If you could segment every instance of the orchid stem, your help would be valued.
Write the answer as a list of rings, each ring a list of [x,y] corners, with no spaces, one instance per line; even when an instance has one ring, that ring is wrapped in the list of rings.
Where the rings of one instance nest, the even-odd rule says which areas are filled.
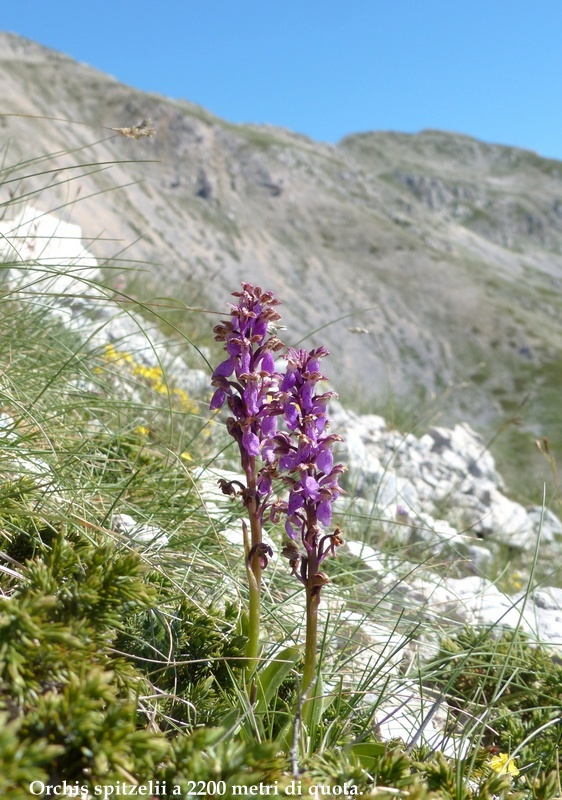
[[[247,568],[249,584],[248,637],[246,648],[247,663],[246,670],[247,679],[250,684],[250,698],[253,703],[256,694],[255,673],[257,667],[260,647],[261,576],[262,570],[259,554],[255,553],[254,548],[262,543],[262,536],[261,521],[257,512],[257,503],[255,497],[255,461],[252,457],[247,472],[247,480],[249,496],[248,510],[251,538],[246,548]],[[254,555],[249,559],[249,553],[254,549]],[[245,530],[245,539],[247,539],[247,530]]]
[[[317,651],[318,612],[319,600],[319,594],[317,590],[315,597],[307,589],[306,617],[305,659],[302,680],[302,691],[306,692],[314,680],[316,675]]]
[[[259,654],[260,608],[260,589],[256,579],[252,564],[248,567],[249,583],[249,604],[248,617],[249,621],[248,632],[248,639],[246,647],[246,671],[247,679],[250,685],[250,699],[253,703],[256,695],[255,672],[257,666]],[[255,562],[255,558],[251,560]]]
[[[320,599],[320,592],[318,587],[306,587],[306,627],[305,650],[305,658],[302,677],[301,692],[306,699],[302,707],[302,720],[309,726],[314,707],[315,697],[308,696],[312,688],[315,693],[314,684],[316,679],[317,665],[318,610]]]

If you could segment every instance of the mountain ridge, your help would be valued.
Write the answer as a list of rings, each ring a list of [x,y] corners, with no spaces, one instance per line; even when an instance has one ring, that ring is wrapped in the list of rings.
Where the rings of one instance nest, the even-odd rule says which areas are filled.
[[[136,243],[125,254],[129,265],[143,265],[142,281],[149,292],[205,301],[219,311],[242,279],[266,286],[283,299],[283,317],[306,347],[326,343],[332,353],[327,373],[341,393],[363,408],[394,400],[408,407],[416,422],[421,408],[436,406],[447,424],[462,418],[489,434],[521,415],[522,428],[511,432],[510,451],[522,446],[525,459],[533,458],[532,439],[546,434],[556,448],[562,441],[555,400],[562,383],[559,365],[562,341],[562,164],[525,150],[480,142],[465,135],[429,130],[414,134],[379,132],[351,134],[333,146],[272,126],[231,124],[188,102],[141,92],[72,59],[12,35],[0,35],[0,73],[6,112],[74,120],[82,124],[4,115],[0,139],[10,163],[51,153],[49,167],[62,170],[58,184],[36,177],[17,180],[34,169],[15,168],[0,197],[17,185],[20,194],[39,191],[48,207],[69,203],[65,212],[80,225],[97,258],[108,261],[126,243]],[[136,142],[119,137],[112,129],[138,124],[144,117],[154,120],[156,137]],[[111,169],[94,166],[113,161]]]

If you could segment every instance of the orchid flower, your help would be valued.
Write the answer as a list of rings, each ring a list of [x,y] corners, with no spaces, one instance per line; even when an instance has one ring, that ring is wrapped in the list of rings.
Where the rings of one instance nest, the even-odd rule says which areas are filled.
[[[248,513],[251,535],[248,542],[247,526],[243,523],[247,568],[249,583],[249,635],[247,649],[249,675],[256,667],[259,648],[261,574],[272,551],[263,541],[262,519],[270,497],[272,480],[275,474],[271,441],[277,430],[277,418],[279,411],[275,403],[281,376],[276,372],[274,354],[284,346],[270,330],[270,326],[281,318],[276,309],[280,302],[271,293],[244,282],[241,290],[232,294],[239,301],[231,304],[231,318],[214,327],[215,339],[225,343],[227,357],[215,370],[212,376],[212,385],[216,388],[209,405],[212,410],[220,409],[226,403],[232,415],[227,421],[227,429],[238,445],[247,485],[239,485],[239,492],[232,482],[220,481],[221,487],[226,494],[240,494]]]
[[[327,530],[331,523],[333,503],[342,492],[337,480],[345,468],[340,464],[334,464],[332,449],[335,442],[341,441],[340,435],[328,433],[327,403],[336,393],[329,391],[321,392],[318,388],[319,383],[326,380],[320,369],[320,360],[329,354],[326,348],[320,347],[311,351],[288,348],[286,373],[279,387],[279,402],[283,409],[283,416],[288,432],[280,432],[273,437],[274,451],[278,458],[278,471],[289,490],[288,502],[275,505],[276,516],[283,512],[286,517],[285,529],[289,539],[282,553],[289,561],[293,573],[306,589],[306,629],[305,664],[301,689],[305,693],[314,680],[316,665],[317,635],[317,620],[321,589],[330,580],[321,567],[327,555],[335,555],[337,547],[343,543],[339,526],[331,533]]]

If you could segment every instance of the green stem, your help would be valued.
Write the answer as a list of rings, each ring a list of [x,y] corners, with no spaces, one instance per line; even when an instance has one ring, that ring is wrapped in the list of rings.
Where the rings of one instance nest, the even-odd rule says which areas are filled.
[[[246,650],[246,654],[249,661],[247,665],[247,674],[250,675],[256,667],[256,663],[259,653],[260,620],[261,576],[262,571],[259,556],[254,555],[250,561],[248,567],[249,589],[249,617],[248,640]],[[252,516],[250,516],[251,528],[254,528]],[[252,535],[252,543],[249,548],[256,546],[253,544],[254,538]]]
[[[306,591],[306,628],[305,651],[305,659],[302,678],[302,694],[305,694],[313,682],[316,676],[317,650],[318,612],[320,593],[318,587],[312,588],[307,586]]]
[[[255,684],[253,680],[258,661],[259,651],[260,623],[261,579],[262,570],[259,555],[255,554],[248,565],[249,593],[249,612],[248,641],[246,647],[246,654],[247,658],[246,673],[248,681],[252,680],[251,696],[255,695]],[[256,486],[255,475],[255,459],[251,458],[247,471],[247,483],[250,500],[248,504],[248,509],[251,537],[248,552],[262,542],[262,536],[261,521],[257,513],[257,501],[254,495]]]
[[[301,718],[310,733],[318,700],[315,682],[317,678],[317,646],[318,624],[318,611],[320,600],[320,587],[307,585],[306,590],[306,623],[305,656],[301,687],[301,697],[306,698],[301,707]]]
[[[253,558],[248,570],[249,576],[249,608],[248,617],[249,621],[248,632],[248,639],[246,647],[246,655],[247,659],[246,672],[248,679],[252,676],[256,668],[259,654],[260,614],[260,584],[257,582],[254,567],[255,560]]]
[[[305,698],[301,708],[301,717],[311,736],[311,743],[314,736],[313,727],[314,718],[321,708],[321,683],[316,681],[318,677],[317,658],[318,616],[321,591],[324,584],[328,582],[328,578],[320,569],[320,558],[314,532],[316,519],[309,515],[308,522],[308,530],[312,532],[311,539],[315,546],[308,548],[306,567],[306,580],[305,584],[306,598],[306,623],[305,656],[301,688],[301,698]]]

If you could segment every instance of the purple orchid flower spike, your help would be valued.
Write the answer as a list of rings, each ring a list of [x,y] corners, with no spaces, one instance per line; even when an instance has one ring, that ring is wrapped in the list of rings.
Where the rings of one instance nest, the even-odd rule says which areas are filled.
[[[288,500],[285,504],[276,503],[275,514],[279,516],[281,504],[286,516],[285,529],[289,539],[282,553],[288,559],[293,573],[305,586],[307,615],[306,626],[305,664],[301,688],[306,691],[314,680],[316,668],[317,630],[317,615],[322,587],[330,580],[320,568],[327,555],[336,555],[336,548],[344,543],[339,526],[332,532],[326,531],[332,520],[332,505],[342,492],[338,479],[344,468],[341,464],[334,465],[332,449],[335,442],[341,441],[340,435],[328,433],[327,403],[336,393],[329,391],[319,392],[319,383],[326,380],[320,369],[320,360],[329,354],[324,346],[311,351],[288,348],[286,373],[279,387],[284,420],[289,433],[280,432],[273,437],[280,475],[290,490]]]
[[[272,551],[263,543],[262,521],[271,496],[272,481],[276,474],[276,467],[272,441],[277,431],[277,417],[283,411],[277,400],[281,375],[275,370],[275,353],[283,348],[283,344],[271,331],[271,326],[281,318],[276,309],[279,303],[272,293],[244,282],[241,291],[232,293],[238,300],[237,304],[231,303],[231,318],[214,327],[215,339],[225,343],[227,358],[219,364],[212,376],[212,385],[216,388],[210,403],[211,410],[218,410],[226,403],[232,415],[226,422],[227,429],[238,444],[242,465],[246,478],[246,485],[237,490],[232,483],[221,481],[221,489],[228,494],[240,494],[247,510],[250,524],[250,538],[245,523],[243,527],[249,585],[249,637],[247,649],[249,675],[256,667],[259,650],[261,572],[268,564],[267,556]],[[261,456],[263,466],[257,462]]]
[[[224,341],[228,357],[215,370],[212,377],[212,385],[216,388],[210,403],[210,409],[220,409],[226,401],[233,415],[228,424],[229,431],[239,445],[243,466],[246,471],[249,459],[257,457],[267,441],[276,432],[276,417],[272,399],[276,394],[281,376],[275,370],[274,354],[283,348],[283,343],[273,334],[269,333],[270,326],[281,318],[275,309],[279,302],[271,292],[266,292],[248,283],[242,283],[242,291],[232,294],[240,299],[237,305],[232,304],[231,319],[216,326],[214,330],[216,341]]]
[[[317,644],[317,616],[321,589],[330,580],[321,567],[327,556],[336,554],[336,548],[343,543],[339,526],[330,532],[333,504],[342,491],[337,480],[344,469],[341,464],[334,464],[333,445],[342,437],[328,433],[327,403],[335,392],[319,390],[319,384],[326,380],[320,369],[321,360],[329,354],[325,347],[308,350],[289,348],[285,356],[287,367],[283,376],[275,370],[275,355],[284,347],[270,327],[281,318],[276,309],[280,302],[271,293],[244,282],[241,291],[233,293],[239,302],[231,305],[230,319],[215,327],[215,340],[224,342],[227,356],[214,371],[211,382],[215,389],[210,405],[211,409],[221,409],[226,403],[232,415],[226,421],[227,430],[237,442],[246,481],[220,481],[221,487],[226,494],[242,497],[250,521],[250,538],[246,523],[242,522],[249,584],[249,636],[247,648],[248,674],[252,687],[249,695],[255,696],[254,674],[258,662],[259,648],[261,574],[272,554],[262,537],[262,524],[268,509],[268,519],[277,524],[284,517],[288,539],[283,550],[293,573],[305,587],[307,615],[306,626],[305,664],[301,687],[305,693],[314,682]],[[272,499],[272,486],[275,478],[280,478],[287,491],[286,499]],[[277,430],[280,419],[284,424],[284,430]]]

